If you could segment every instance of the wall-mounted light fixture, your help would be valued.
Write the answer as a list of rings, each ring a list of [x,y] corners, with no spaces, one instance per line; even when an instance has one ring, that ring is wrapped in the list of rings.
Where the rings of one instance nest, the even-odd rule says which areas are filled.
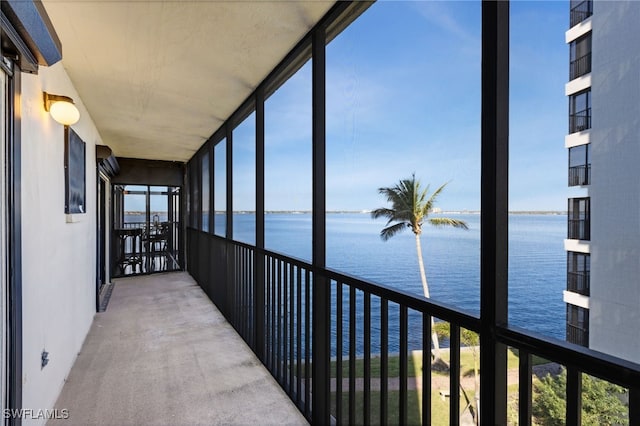
[[[78,109],[74,104],[73,99],[67,96],[55,95],[43,92],[45,110],[50,113],[53,119],[59,123],[67,126],[75,124],[79,120],[80,116]]]

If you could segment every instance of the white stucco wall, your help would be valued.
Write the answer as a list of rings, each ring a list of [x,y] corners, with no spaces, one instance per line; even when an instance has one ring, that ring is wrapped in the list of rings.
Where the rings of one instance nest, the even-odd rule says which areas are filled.
[[[96,192],[95,145],[100,143],[100,137],[90,117],[67,75],[62,64],[58,63],[50,68],[41,67],[38,75],[22,74],[22,236],[23,294],[23,409],[45,409],[53,406],[85,338],[95,314],[96,222]],[[82,117],[72,128],[86,143],[86,214],[75,215],[73,223],[68,223],[64,210],[64,127],[54,121],[43,107],[43,91],[73,97]],[[41,370],[41,354],[44,349],[49,352],[49,364]],[[24,424],[41,424],[45,421],[26,420]]]
[[[592,184],[590,189],[592,213],[590,250],[591,254],[590,342],[591,348],[640,363],[640,176],[638,172],[640,161],[640,48],[640,3],[633,1],[595,1],[593,15],[592,94],[593,106],[591,139],[592,145]]]

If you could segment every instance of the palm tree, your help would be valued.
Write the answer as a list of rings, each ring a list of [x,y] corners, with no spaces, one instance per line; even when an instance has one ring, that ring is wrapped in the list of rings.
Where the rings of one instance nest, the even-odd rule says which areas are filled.
[[[430,294],[424,267],[420,236],[422,232],[422,226],[425,221],[436,227],[451,226],[464,229],[468,229],[466,222],[456,219],[440,217],[434,218],[429,218],[429,213],[433,210],[436,200],[447,184],[443,184],[428,197],[429,184],[423,191],[413,172],[411,178],[401,180],[393,187],[379,188],[378,192],[386,197],[387,201],[392,204],[390,208],[379,208],[372,211],[372,218],[385,217],[388,221],[380,233],[382,240],[386,241],[409,227],[415,236],[417,255],[424,296],[429,299]],[[436,360],[440,359],[439,343],[432,319],[432,342]]]

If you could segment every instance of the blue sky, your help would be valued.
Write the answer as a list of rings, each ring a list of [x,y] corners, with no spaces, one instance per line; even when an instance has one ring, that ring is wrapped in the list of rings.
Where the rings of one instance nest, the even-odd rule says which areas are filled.
[[[480,210],[480,78],[481,14],[479,1],[444,1],[400,2],[382,1],[373,5],[354,23],[327,46],[327,210],[368,210],[385,205],[376,188],[392,185],[415,172],[424,184],[431,183],[432,188],[449,181],[448,187],[439,200],[439,206],[446,210]],[[567,153],[564,147],[568,109],[564,89],[568,76],[568,48],[563,39],[569,20],[568,1],[513,1],[511,5],[510,210],[565,210],[567,195]],[[266,177],[265,206],[267,210],[311,210],[311,65],[310,61],[268,99],[265,105]],[[254,144],[255,118],[253,114],[234,130],[234,210],[253,210],[255,206],[255,149]],[[224,183],[219,178],[215,195],[216,211],[225,207]],[[224,163],[216,161],[216,178],[224,177]],[[217,159],[225,149],[219,145],[216,152]]]
[[[383,2],[377,3],[327,46],[327,209],[332,210],[363,210],[375,208],[385,204],[375,190],[382,186],[389,186],[415,172],[424,184],[431,183],[432,187],[450,182],[438,205],[447,210],[478,210],[480,205],[480,3],[475,1],[449,2]],[[568,48],[563,39],[568,25],[568,2],[517,2],[511,4],[510,210],[562,210],[566,208],[567,152],[563,145],[567,124],[567,101],[563,90],[568,77]],[[266,210],[309,210],[311,205],[311,67],[310,61],[266,102]],[[254,119],[253,115],[234,132],[234,210],[254,209],[253,166],[256,158],[253,146]]]

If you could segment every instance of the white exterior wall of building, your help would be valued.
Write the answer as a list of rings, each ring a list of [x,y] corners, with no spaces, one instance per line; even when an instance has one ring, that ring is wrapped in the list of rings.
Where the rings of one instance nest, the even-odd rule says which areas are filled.
[[[592,160],[591,209],[591,239],[590,348],[640,363],[640,206],[640,52],[640,31],[637,26],[640,21],[640,3],[633,1],[594,1],[592,52],[592,105],[591,156]]]
[[[38,75],[22,74],[21,124],[22,138],[22,253],[23,275],[23,408],[33,410],[52,408],[81,347],[95,315],[96,227],[96,184],[95,145],[101,141],[96,128],[61,63],[48,67],[41,67]],[[43,91],[73,97],[82,117],[72,128],[86,143],[86,195],[87,213],[69,217],[64,212],[65,188],[64,163],[64,127],[52,119],[43,107]],[[44,349],[49,353],[49,363],[41,369],[41,354]],[[23,424],[43,424],[44,420],[25,420]]]

